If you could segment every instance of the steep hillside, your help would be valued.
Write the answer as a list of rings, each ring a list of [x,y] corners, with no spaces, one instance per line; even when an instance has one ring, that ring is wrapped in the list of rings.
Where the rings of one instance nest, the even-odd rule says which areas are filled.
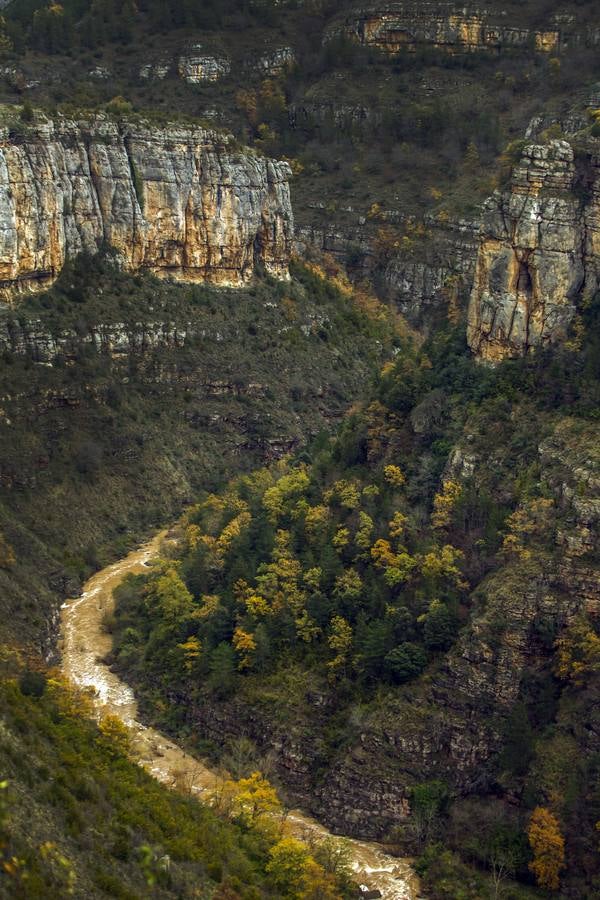
[[[436,896],[453,897],[465,875],[459,863],[432,850],[439,839],[476,865],[493,870],[497,841],[503,842],[507,870],[529,881],[528,821],[537,806],[557,816],[566,841],[566,871],[561,873],[562,896],[594,896],[598,877],[596,845],[600,803],[597,787],[598,587],[598,305],[597,298],[568,344],[528,361],[508,362],[491,372],[470,361],[457,331],[441,332],[419,351],[405,344],[394,363],[385,367],[371,400],[348,418],[335,442],[318,444],[284,468],[259,471],[208,497],[183,518],[178,552],[147,578],[137,579],[119,592],[116,662],[137,687],[148,715],[204,751],[229,752],[241,735],[252,737],[258,758],[267,756],[290,796],[342,831],[395,841],[406,850],[427,850],[421,864]],[[175,648],[194,638],[200,651],[191,671]],[[170,598],[173,579],[181,585],[187,600],[174,618]],[[488,896],[492,888],[476,879],[470,897]],[[557,770],[577,758],[572,774],[556,781]],[[444,894],[443,879],[454,886]]]
[[[2,658],[0,752],[3,780],[0,784],[0,897],[21,900],[74,897],[81,898],[212,898],[223,900],[281,897],[282,872],[272,865],[281,843],[283,825],[266,816],[262,806],[244,821],[243,815],[235,823],[194,799],[183,783],[171,791],[145,772],[135,760],[130,736],[117,718],[107,716],[98,725],[90,720],[91,699],[53,678],[25,670],[15,679],[15,659]],[[302,850],[297,860],[297,883],[302,883],[302,865],[310,875],[306,880],[306,897],[341,900],[346,876],[326,869],[308,854],[308,849],[288,838],[287,851]],[[332,851],[332,846],[312,849],[315,856]],[[235,786],[239,796],[248,785],[241,782]],[[270,789],[264,780],[253,789]],[[275,809],[273,791],[267,797]]]
[[[391,352],[396,327],[386,311],[366,306],[303,267],[295,265],[293,280],[279,283],[264,277],[245,290],[167,284],[145,275],[126,275],[107,260],[87,257],[64,270],[54,289],[5,310],[0,319],[0,345],[2,353],[0,442],[2,555],[0,573],[3,635],[27,640],[47,655],[52,650],[58,602],[75,594],[84,577],[152,529],[170,520],[205,487],[214,485],[259,461],[277,458],[339,419],[351,400],[362,393],[377,365]]]

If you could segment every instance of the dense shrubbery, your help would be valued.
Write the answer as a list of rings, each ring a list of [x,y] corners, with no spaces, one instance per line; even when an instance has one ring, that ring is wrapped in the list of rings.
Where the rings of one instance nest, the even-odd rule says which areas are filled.
[[[42,672],[23,671],[19,680],[1,679],[0,763],[3,779],[0,783],[0,896],[25,900],[106,895],[131,900],[144,897],[208,897],[253,900],[267,896],[297,900],[341,900],[350,884],[345,846],[331,837],[310,848],[287,834],[281,803],[271,785],[258,772],[239,780],[223,780],[209,807],[192,798],[186,783],[169,790],[143,771],[132,755],[130,736],[119,720],[108,716],[97,725],[89,719],[92,709],[90,698]]]
[[[124,898],[146,897],[153,884],[158,896],[194,896],[199,885],[211,893],[220,882],[227,895],[254,898],[269,892],[266,874],[268,844],[258,831],[226,823],[205,807],[164,788],[117,748],[113,733],[84,718],[90,712],[90,701],[51,679],[45,684],[41,675],[24,674],[20,690],[11,680],[0,683],[2,718],[0,756],[5,783],[0,790],[5,807],[0,807],[0,895],[31,899],[38,898],[94,895],[103,893]]]

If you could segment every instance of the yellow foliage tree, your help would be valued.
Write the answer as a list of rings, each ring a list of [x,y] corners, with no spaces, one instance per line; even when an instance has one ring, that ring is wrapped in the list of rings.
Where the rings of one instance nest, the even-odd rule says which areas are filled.
[[[435,581],[444,580],[454,583],[457,587],[462,588],[466,587],[466,583],[463,579],[458,563],[465,558],[462,551],[448,544],[425,555],[421,561],[421,572],[424,577],[429,578]]]
[[[406,483],[406,479],[400,467],[391,464],[384,467],[384,475],[387,482],[393,487],[397,488],[401,487]]]
[[[291,511],[292,502],[296,501],[299,496],[305,493],[310,484],[310,478],[307,471],[306,466],[302,466],[280,477],[275,484],[264,492],[262,502],[273,525],[286,513]]]
[[[331,621],[331,629],[328,638],[328,645],[336,654],[334,658],[327,664],[331,674],[334,677],[344,668],[352,642],[353,635],[351,626],[346,619],[340,616],[334,616]]]
[[[370,554],[373,561],[376,566],[383,569],[396,565],[398,561],[398,556],[393,550],[389,541],[385,539],[379,538],[371,548]]]
[[[590,676],[600,672],[600,638],[584,618],[579,618],[572,623],[561,635],[556,642],[557,655],[555,665],[555,673],[560,679],[572,681],[575,685],[581,685],[588,680]]]
[[[276,534],[271,563],[260,565],[257,580],[257,592],[269,601],[274,613],[278,612],[287,605],[297,614],[303,609],[306,598],[305,592],[299,588],[299,582],[302,576],[302,568],[299,561],[293,556],[290,546],[291,538],[290,532],[280,529]]]
[[[335,578],[335,583],[333,591],[333,596],[340,600],[348,600],[352,601],[356,600],[360,597],[363,590],[363,583],[361,577],[355,569],[351,568],[345,570]]]
[[[107,714],[99,721],[99,728],[102,734],[106,739],[112,753],[129,756],[131,752],[131,738],[129,730],[121,720],[121,719],[112,714]]]
[[[360,501],[361,491],[357,482],[344,479],[340,479],[334,483],[332,487],[323,492],[323,498],[325,503],[329,504],[333,502],[344,508],[352,510],[358,508]]]
[[[209,617],[215,613],[219,607],[220,603],[220,597],[217,595],[202,595],[200,606],[195,609],[192,615],[192,618],[201,620]]]
[[[169,622],[174,622],[193,613],[194,609],[193,597],[173,566],[169,567],[150,584],[146,604],[151,614],[154,607],[158,608],[162,618]]]
[[[215,548],[216,558],[222,563],[231,546],[235,541],[249,525],[251,521],[251,515],[246,509],[236,516],[224,527],[216,541]]]
[[[554,504],[553,499],[539,498],[525,502],[513,513],[507,518],[507,533],[503,542],[503,549],[505,553],[517,555],[520,559],[527,559],[531,557],[531,550],[527,547],[533,539],[546,535],[550,531],[552,512]]]
[[[395,587],[407,581],[418,563],[416,559],[412,557],[402,548],[395,556],[394,563],[386,568],[384,574],[384,578],[389,587]]]
[[[267,600],[259,594],[255,593],[250,593],[250,595],[245,598],[245,603],[247,611],[249,614],[255,617],[263,617],[270,614],[271,610]]]
[[[350,534],[349,529],[344,527],[339,527],[332,539],[332,543],[334,548],[339,552],[340,552],[349,544],[350,540]]]
[[[310,858],[310,854],[307,846],[292,836],[285,836],[269,850],[270,859],[266,866],[266,870],[269,874],[277,891],[277,896],[291,900],[298,900],[304,882],[307,866]]]
[[[251,667],[254,659],[254,653],[256,649],[256,642],[252,633],[246,631],[242,628],[238,626],[234,632],[232,640],[233,647],[240,657],[238,668],[241,670]]]
[[[310,541],[320,537],[326,529],[329,523],[330,513],[329,508],[323,504],[307,508],[304,522],[307,535]]]
[[[303,578],[304,582],[311,590],[315,591],[319,590],[323,573],[321,567],[313,567],[303,572]]]
[[[335,877],[325,871],[323,867],[316,862],[305,844],[291,836],[284,836],[269,851],[269,861],[266,868],[277,891],[277,896],[289,900],[341,900],[341,896],[336,887]]]
[[[391,537],[395,539],[400,539],[404,534],[408,520],[408,517],[399,511],[396,511],[389,523],[389,532]]]
[[[533,854],[533,859],[529,866],[534,875],[539,886],[552,891],[558,890],[560,882],[560,873],[565,866],[565,858],[564,839],[561,833],[558,821],[551,811],[543,807],[538,807],[533,811],[528,828],[528,838]]]
[[[446,528],[450,525],[453,511],[462,494],[462,489],[461,485],[450,480],[443,481],[442,491],[436,494],[434,498],[433,509],[431,520],[432,527],[437,529]]]
[[[355,545],[362,551],[368,550],[371,544],[371,538],[374,527],[373,519],[365,512],[361,510],[359,513],[359,526],[354,539]]]
[[[231,817],[241,820],[246,826],[256,827],[263,818],[275,816],[281,812],[282,808],[276,790],[260,772],[255,771],[247,778],[238,781],[226,780],[221,791],[214,794],[211,802]]]
[[[303,883],[299,895],[299,900],[342,900],[342,896],[337,888],[335,876],[328,872],[311,857],[307,861],[304,872]]]
[[[177,645],[183,652],[184,656],[184,666],[187,672],[191,673],[195,663],[201,656],[201,643],[198,637],[194,635],[192,635],[184,642]]]

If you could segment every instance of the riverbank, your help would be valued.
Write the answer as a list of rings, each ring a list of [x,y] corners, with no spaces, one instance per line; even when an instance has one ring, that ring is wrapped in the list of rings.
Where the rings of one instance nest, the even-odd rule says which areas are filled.
[[[103,661],[111,648],[112,639],[103,628],[103,617],[113,609],[113,590],[127,575],[140,573],[151,559],[157,556],[166,532],[162,531],[149,541],[120,560],[101,570],[88,580],[80,597],[63,604],[61,612],[61,665],[64,675],[77,686],[93,688],[94,703],[97,713],[116,715],[131,731],[133,747],[141,765],[162,783],[173,784],[183,780],[199,798],[216,787],[218,775],[163,734],[140,722],[134,692]],[[348,839],[356,880],[374,890],[379,890],[384,900],[417,900],[419,893],[418,880],[407,861],[390,855],[380,844]],[[330,833],[322,825],[295,809],[288,817],[293,833],[301,839],[310,833],[326,838]]]

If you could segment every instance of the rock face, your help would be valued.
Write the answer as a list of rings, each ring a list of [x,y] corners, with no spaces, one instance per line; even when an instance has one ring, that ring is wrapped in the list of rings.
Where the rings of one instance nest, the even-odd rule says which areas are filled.
[[[99,116],[85,122],[60,119],[13,131],[6,127],[0,131],[0,296],[9,301],[19,291],[36,290],[50,284],[59,274],[66,259],[83,251],[93,253],[103,246],[111,246],[126,269],[146,269],[157,275],[183,280],[238,285],[250,279],[258,263],[277,277],[286,277],[293,236],[293,221],[289,192],[289,165],[235,150],[230,138],[192,126],[155,127],[147,123],[118,123]]]
[[[186,52],[179,58],[178,67],[179,76],[189,83],[194,84],[216,81],[228,74],[231,69],[231,62],[225,57],[218,57],[206,54],[201,45],[195,45]]]
[[[600,30],[595,28],[579,29],[572,16],[550,16],[546,25],[540,29],[514,25],[506,13],[450,2],[429,2],[419,3],[409,0],[405,2],[376,3],[357,7],[346,15],[342,23],[332,29],[332,33],[344,32],[365,45],[372,46],[390,53],[397,53],[404,49],[412,50],[419,45],[429,45],[455,52],[488,50],[492,51],[507,48],[533,49],[539,52],[558,52],[561,48],[581,44],[596,45],[600,38]]]
[[[381,284],[387,295],[410,324],[426,331],[435,320],[448,314],[451,305],[466,309],[472,285],[479,244],[479,222],[475,220],[452,220],[442,223],[432,215],[423,220],[430,233],[430,240],[415,252],[397,249],[381,273]],[[361,267],[358,271],[360,277],[368,276],[374,267],[373,230],[369,230],[367,220],[353,211],[347,218],[354,218],[354,224],[333,224],[318,226],[296,221],[296,247],[301,255],[309,247],[314,247],[346,263],[353,252],[359,251]]]
[[[510,186],[503,192],[496,192],[486,203],[483,213],[480,244],[468,316],[468,341],[475,354],[481,359],[492,362],[524,355],[534,349],[563,339],[576,311],[578,297],[593,294],[597,288],[599,255],[598,232],[598,160],[593,151],[583,156],[576,168],[572,146],[565,141],[553,140],[549,144],[525,146],[521,162],[513,170]]]

